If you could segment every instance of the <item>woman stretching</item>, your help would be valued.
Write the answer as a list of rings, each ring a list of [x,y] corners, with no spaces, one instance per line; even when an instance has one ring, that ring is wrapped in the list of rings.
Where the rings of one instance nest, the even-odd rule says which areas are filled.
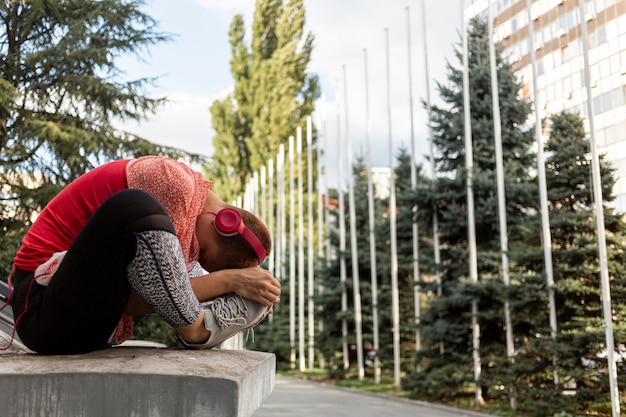
[[[230,337],[259,323],[279,300],[280,284],[269,271],[259,267],[272,248],[269,232],[259,219],[247,211],[228,205],[213,194],[211,186],[201,175],[184,164],[165,157],[149,156],[136,159],[115,161],[91,170],[70,184],[45,207],[25,236],[15,258],[9,284],[14,287],[12,302],[17,333],[26,347],[43,354],[68,354],[88,352],[124,342],[133,334],[133,316],[156,312],[173,326],[181,343],[188,348],[212,348]],[[193,271],[203,270],[210,273],[193,277]]]

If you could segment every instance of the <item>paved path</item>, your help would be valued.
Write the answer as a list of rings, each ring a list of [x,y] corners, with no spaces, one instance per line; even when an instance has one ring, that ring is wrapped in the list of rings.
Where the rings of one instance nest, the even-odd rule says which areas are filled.
[[[282,417],[286,416],[311,417],[327,416],[332,417],[378,417],[382,416],[397,417],[487,417],[488,415],[415,401],[397,398],[393,398],[315,383],[277,376],[274,391],[260,408],[254,413],[252,417]]]

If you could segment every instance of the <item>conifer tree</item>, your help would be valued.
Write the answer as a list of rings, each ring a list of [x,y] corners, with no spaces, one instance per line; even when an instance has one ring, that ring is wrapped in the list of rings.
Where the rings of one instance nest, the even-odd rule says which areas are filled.
[[[187,155],[174,149],[153,144],[145,139],[117,131],[112,124],[113,120],[140,119],[156,109],[164,100],[146,97],[144,89],[154,80],[148,79],[122,81],[123,76],[116,64],[116,59],[122,55],[142,52],[151,45],[167,40],[168,36],[157,31],[155,21],[141,11],[142,1],[116,0],[86,1],[64,0],[7,0],[0,3],[0,111],[0,176],[3,186],[0,208],[0,224],[2,228],[0,266],[7,276],[15,250],[34,213],[38,211],[68,183],[92,167],[113,159],[150,154]]]
[[[474,285],[469,279],[467,236],[465,148],[462,70],[462,51],[457,46],[456,55],[459,65],[448,64],[448,83],[438,83],[437,88],[445,106],[432,106],[431,118],[437,178],[429,185],[421,187],[415,200],[424,224],[432,224],[432,208],[437,209],[441,255],[441,296],[432,296],[425,307],[421,322],[421,332],[424,344],[417,360],[429,366],[406,377],[404,385],[419,395],[440,399],[457,394],[465,384],[473,383],[472,343],[470,322],[471,301],[477,299],[481,329],[481,356],[484,364],[481,383],[485,394],[487,387],[508,386],[511,379],[506,352],[503,304],[506,299],[514,301],[517,292],[514,265],[511,265],[512,284],[508,290],[503,285],[498,222],[498,212],[489,57],[489,41],[486,22],[475,18],[469,26],[469,71],[472,135],[474,163],[473,182],[478,259],[478,284]],[[509,247],[512,251],[519,242],[519,227],[526,215],[526,209],[535,203],[536,187],[531,181],[530,171],[534,165],[534,157],[531,151],[532,136],[522,128],[530,112],[529,103],[519,98],[521,83],[510,64],[503,58],[501,45],[496,45],[496,60],[500,105]],[[439,292],[436,283],[423,281],[424,288],[434,294]],[[432,256],[422,262],[427,270],[435,272]],[[489,390],[492,396],[507,395],[506,391]]]
[[[536,300],[526,311],[526,322],[531,331],[526,345],[516,360],[523,365],[525,390],[520,391],[520,400],[532,401],[534,409],[550,414],[562,411],[577,412],[588,410],[592,403],[608,395],[607,362],[598,356],[605,350],[605,339],[600,291],[599,270],[589,143],[585,136],[583,121],[580,116],[564,112],[550,116],[549,138],[546,144],[546,176],[554,269],[555,293],[557,304],[557,338],[555,343],[549,336],[548,316],[542,254],[540,248],[542,243],[531,225],[526,233],[528,248],[520,263],[528,269],[522,285]],[[623,247],[626,238],[623,219],[609,205],[614,199],[615,171],[601,154],[600,158],[603,201],[601,206],[604,210],[612,300],[621,300],[625,295],[624,263],[626,254]],[[625,327],[622,319],[626,311],[622,303],[613,301],[615,341],[624,340]],[[554,354],[557,359],[557,369],[561,382],[555,386],[552,375]],[[569,395],[563,396],[564,390],[569,390]]]

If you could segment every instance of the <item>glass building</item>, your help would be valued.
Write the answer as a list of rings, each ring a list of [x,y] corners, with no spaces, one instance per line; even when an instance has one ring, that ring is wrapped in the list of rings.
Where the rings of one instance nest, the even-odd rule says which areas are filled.
[[[537,66],[538,99],[544,117],[563,111],[580,114],[585,120],[588,132],[585,76],[580,23],[587,22],[588,46],[592,93],[592,105],[595,130],[595,138],[599,153],[606,155],[616,169],[617,183],[613,193],[617,196],[615,206],[621,213],[626,213],[626,0],[585,0],[583,13],[578,0],[532,0],[530,8],[535,40],[533,44]],[[505,46],[505,53],[518,69],[523,84],[522,95],[532,99],[532,71],[529,51],[530,45],[528,31],[529,20],[526,0],[493,0],[494,37]],[[489,0],[466,0],[465,17],[488,16]]]

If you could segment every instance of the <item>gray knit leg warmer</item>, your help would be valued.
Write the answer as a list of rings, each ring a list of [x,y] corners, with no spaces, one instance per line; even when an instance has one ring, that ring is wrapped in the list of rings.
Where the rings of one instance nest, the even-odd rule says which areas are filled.
[[[137,247],[135,256],[127,268],[127,273],[130,285],[142,299],[146,302],[173,327],[184,327],[196,321],[201,312],[201,306],[191,287],[179,241],[175,235],[169,232],[157,230],[136,233]]]

